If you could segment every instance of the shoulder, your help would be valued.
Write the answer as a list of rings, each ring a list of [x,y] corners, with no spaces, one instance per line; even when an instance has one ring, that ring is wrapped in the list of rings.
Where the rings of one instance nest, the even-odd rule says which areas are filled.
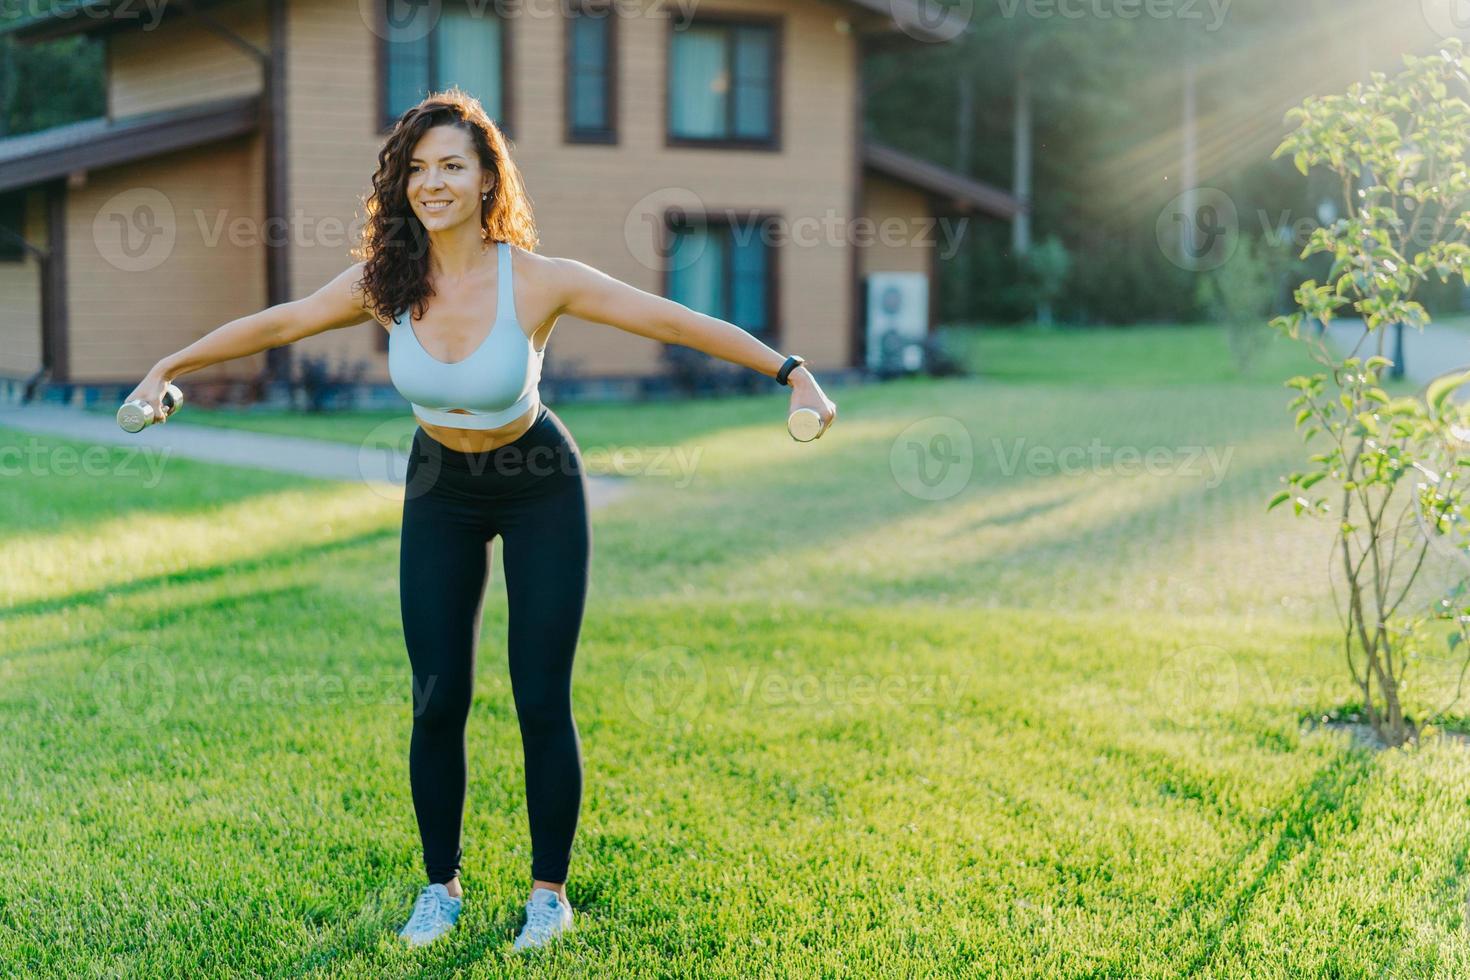
[[[368,296],[363,284],[366,271],[366,261],[357,261],[344,269],[339,278],[346,282],[352,294],[363,311],[369,315],[373,315],[368,302]]]
[[[358,261],[345,268],[333,281],[345,288],[365,318],[371,318],[386,329],[391,326],[391,322],[379,316],[369,304],[369,298],[363,283],[367,265],[366,261]]]
[[[592,270],[576,260],[532,252],[512,244],[511,249],[516,277],[538,290],[559,293],[574,285],[585,273]]]

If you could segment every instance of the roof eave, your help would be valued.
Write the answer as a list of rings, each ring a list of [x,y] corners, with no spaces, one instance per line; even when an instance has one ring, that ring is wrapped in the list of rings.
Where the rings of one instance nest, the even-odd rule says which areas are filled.
[[[882,44],[901,45],[916,44],[947,43],[972,30],[971,17],[938,6],[931,0],[843,0],[849,7],[857,7],[873,16],[860,31],[865,37]]]
[[[955,211],[973,210],[997,219],[1008,220],[1029,209],[1025,203],[1008,192],[874,140],[865,140],[862,145],[864,169],[923,191],[936,203],[944,202]]]
[[[111,126],[89,133],[83,142],[55,147],[42,146],[34,151],[6,158],[0,155],[0,192],[37,185],[76,172],[118,165],[251,133],[259,128],[261,108],[259,95],[233,98],[115,121]],[[0,141],[1,155],[6,141]]]

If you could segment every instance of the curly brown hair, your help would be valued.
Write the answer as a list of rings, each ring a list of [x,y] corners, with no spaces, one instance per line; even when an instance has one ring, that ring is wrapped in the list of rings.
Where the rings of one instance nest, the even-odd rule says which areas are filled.
[[[533,252],[539,241],[530,205],[519,170],[510,155],[508,140],[477,99],[456,87],[430,94],[401,115],[380,150],[371,194],[361,202],[367,216],[360,245],[350,253],[355,260],[365,261],[363,278],[358,282],[365,294],[365,301],[379,317],[389,321],[411,306],[415,319],[424,315],[426,299],[434,292],[428,282],[429,240],[423,225],[408,202],[406,188],[413,147],[430,128],[440,125],[455,125],[468,132],[482,168],[496,176],[489,198],[481,202],[481,241],[506,241]]]

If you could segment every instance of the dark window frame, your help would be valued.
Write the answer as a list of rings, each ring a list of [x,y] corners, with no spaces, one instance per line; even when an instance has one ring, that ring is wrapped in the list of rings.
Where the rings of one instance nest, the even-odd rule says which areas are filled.
[[[733,68],[735,64],[733,28],[757,26],[769,28],[771,35],[771,75],[768,111],[771,124],[769,137],[696,137],[676,135],[673,131],[672,65],[674,44],[680,31],[676,29],[674,18],[670,18],[666,34],[663,87],[664,109],[664,147],[744,149],[778,152],[782,149],[782,91],[784,84],[783,62],[785,17],[778,15],[754,14],[730,11],[697,13],[687,24],[692,27],[717,27],[729,30],[726,40],[728,65],[732,67],[731,94],[727,101],[727,132],[734,132],[733,120],[735,110]]]
[[[397,120],[399,114],[390,114],[388,104],[388,67],[390,59],[386,10],[386,0],[375,0],[373,7],[376,17],[375,33],[377,38],[375,54],[377,136],[386,136]],[[512,17],[491,13],[487,16],[496,16],[500,23],[501,73],[500,84],[501,118],[494,120],[508,139],[513,139],[513,81],[514,74],[512,32]],[[429,89],[436,92],[448,85],[438,78],[438,60],[432,38],[443,26],[437,23],[425,37],[428,41],[428,61]],[[470,5],[462,0],[446,0],[452,4],[470,9]],[[479,8],[483,11],[493,11],[493,5],[485,4]]]
[[[569,144],[582,143],[615,145],[619,143],[618,126],[619,105],[618,98],[618,77],[619,73],[617,15],[611,0],[569,0],[563,35],[563,90],[564,142]],[[575,30],[578,19],[584,16],[600,19],[606,23],[604,39],[605,86],[607,114],[607,125],[599,129],[577,129],[574,124],[574,70]]]
[[[739,225],[751,229],[750,234],[761,236],[760,226],[772,221],[780,228],[781,213],[775,209],[718,207],[695,211],[672,206],[663,212],[659,228],[658,254],[667,257],[674,255],[678,222],[684,220],[714,228],[723,228],[733,237],[732,225]],[[762,242],[765,248],[764,290],[766,330],[750,334],[775,349],[781,349],[783,333],[780,313],[779,264],[782,241],[779,237],[769,244]],[[726,250],[721,276],[727,298],[733,302],[734,288],[733,260],[735,251],[731,248]],[[671,272],[667,259],[661,268],[660,295],[670,299]],[[749,332],[748,327],[729,320]]]

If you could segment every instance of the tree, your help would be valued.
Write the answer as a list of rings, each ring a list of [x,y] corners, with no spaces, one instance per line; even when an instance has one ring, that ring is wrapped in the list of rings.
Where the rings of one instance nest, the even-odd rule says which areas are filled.
[[[1332,514],[1332,505],[1316,486],[1329,480],[1340,500],[1333,559],[1345,589],[1339,595],[1346,660],[1372,728],[1390,746],[1414,737],[1416,725],[1405,711],[1403,692],[1410,654],[1431,642],[1433,620],[1449,621],[1449,649],[1465,649],[1470,612],[1463,573],[1426,612],[1407,604],[1431,550],[1448,544],[1462,554],[1470,542],[1463,484],[1470,470],[1464,435],[1470,431],[1470,412],[1450,397],[1470,373],[1439,379],[1420,397],[1392,397],[1379,386],[1380,373],[1394,363],[1385,352],[1385,327],[1398,323],[1423,330],[1431,318],[1414,296],[1421,284],[1458,277],[1470,285],[1470,172],[1465,155],[1470,136],[1470,61],[1456,38],[1434,57],[1404,57],[1405,71],[1391,79],[1379,71],[1341,95],[1307,99],[1286,116],[1298,124],[1274,154],[1291,158],[1303,176],[1320,167],[1337,177],[1347,216],[1314,231],[1301,257],[1324,253],[1333,260],[1324,284],[1309,279],[1294,292],[1298,310],[1271,323],[1287,336],[1305,343],[1326,370],[1286,382],[1298,395],[1289,403],[1305,441],[1324,433],[1330,442],[1309,471],[1291,474],[1269,508],[1291,500],[1297,513]],[[1344,307],[1358,314],[1355,347],[1341,360],[1314,331],[1301,329],[1305,317],[1329,325]]]

